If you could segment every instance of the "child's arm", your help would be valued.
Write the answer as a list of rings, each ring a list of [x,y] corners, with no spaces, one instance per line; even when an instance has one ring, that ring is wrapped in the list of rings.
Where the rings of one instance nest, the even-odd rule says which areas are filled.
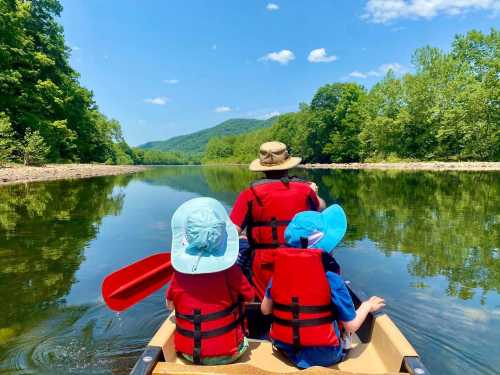
[[[371,312],[375,312],[379,310],[385,306],[385,301],[381,298],[373,295],[370,299],[362,303],[356,311],[356,315],[354,319],[346,322],[342,321],[343,326],[347,332],[352,333],[356,332],[360,328],[367,316]]]
[[[167,299],[166,301],[166,305],[169,310],[174,310],[174,305],[173,301]]]
[[[261,304],[261,311],[263,315],[268,315],[272,313],[273,307],[273,303],[272,299],[271,299],[266,296],[265,295]]]

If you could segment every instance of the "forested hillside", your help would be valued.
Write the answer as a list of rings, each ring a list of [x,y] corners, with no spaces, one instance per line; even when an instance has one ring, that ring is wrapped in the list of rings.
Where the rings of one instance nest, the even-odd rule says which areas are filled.
[[[91,92],[80,85],[77,72],[73,70],[69,64],[70,49],[66,46],[62,28],[56,20],[63,8],[57,0],[18,1],[10,0],[0,0],[0,163],[8,161],[23,161],[29,165],[49,161],[73,161],[88,162],[92,161],[117,163],[130,161],[120,146],[124,143],[119,122],[107,118],[99,111]]]
[[[456,36],[449,52],[430,47],[419,48],[413,55],[414,72],[398,77],[390,70],[384,79],[368,90],[355,83],[336,83],[325,85],[318,90],[309,104],[301,104],[299,112],[281,115],[273,127],[237,136],[210,139],[203,159],[204,163],[223,162],[248,162],[256,157],[260,143],[270,140],[279,140],[288,144],[293,154],[302,156],[305,162],[317,162],[322,163],[411,159],[416,160],[475,160],[500,161],[500,31],[493,29],[487,35],[474,30],[465,35]]]
[[[274,117],[267,120],[249,119],[232,119],[225,121],[220,124],[213,127],[189,134],[175,137],[162,141],[149,142],[138,147],[144,149],[154,149],[162,151],[174,151],[192,154],[202,154],[205,150],[207,144],[211,138],[216,138],[233,135],[236,135],[272,126],[278,118]]]

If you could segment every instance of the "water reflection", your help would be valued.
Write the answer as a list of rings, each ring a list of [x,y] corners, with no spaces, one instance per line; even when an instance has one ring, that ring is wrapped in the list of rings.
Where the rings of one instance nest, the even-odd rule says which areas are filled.
[[[9,186],[0,190],[0,345],[6,343],[11,338],[18,335],[30,325],[42,319],[50,308],[63,302],[61,298],[67,294],[75,281],[74,275],[83,259],[82,251],[97,234],[101,219],[107,215],[119,215],[125,197],[118,191],[114,191],[115,187],[126,184],[127,180],[124,176],[107,179],[92,179],[83,184],[79,181],[70,181]]]
[[[144,346],[166,316],[163,290],[120,315],[110,312],[99,299],[99,286],[103,277],[118,268],[156,252],[167,250],[170,242],[170,218],[179,204],[198,195],[219,198],[229,209],[239,192],[247,187],[257,176],[243,167],[215,167],[155,168],[136,175],[0,187],[0,372],[16,374],[33,373],[127,373]],[[317,182],[322,196],[330,203],[341,202],[349,218],[348,234],[337,255],[346,276],[368,293],[384,295],[388,302],[388,310],[435,374],[494,374],[500,363],[500,356],[494,354],[500,329],[500,173],[457,173],[297,170],[296,174]]]
[[[345,242],[349,243],[366,238],[376,243],[378,249],[388,255],[394,252],[402,252],[414,256],[408,265],[408,270],[412,275],[420,277],[445,276],[448,281],[447,294],[469,300],[479,290],[483,303],[487,291],[500,292],[500,173],[377,171],[295,170],[295,174],[315,181],[320,188],[320,193],[329,203],[340,202],[348,214],[349,228]],[[238,192],[247,187],[258,176],[241,167],[214,167],[183,167],[156,169],[144,173],[144,178],[148,183],[169,186],[178,190],[212,196],[231,206]],[[417,281],[412,285],[417,288],[426,286],[425,281]]]
[[[481,292],[483,303],[485,294],[490,291],[500,292],[500,175],[496,173],[479,173],[383,172],[353,171],[346,173],[339,171],[314,174],[321,179],[321,186],[327,189],[330,197],[338,197],[349,216],[350,226],[347,239],[352,241],[367,237],[378,245],[378,249],[389,255],[395,251],[413,255],[407,270],[413,275],[421,277],[443,276],[448,279],[448,294],[465,299],[471,299],[477,289]],[[422,283],[414,286],[426,286]]]

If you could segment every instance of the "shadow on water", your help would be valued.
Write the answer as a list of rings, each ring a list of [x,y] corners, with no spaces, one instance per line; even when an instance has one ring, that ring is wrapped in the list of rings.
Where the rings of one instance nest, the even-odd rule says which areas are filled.
[[[171,215],[180,203],[195,196],[210,196],[220,200],[229,208],[240,191],[247,187],[256,176],[243,167],[215,167],[176,167],[156,168],[134,175],[9,186],[0,189],[0,372],[12,374],[39,373],[105,374],[126,373],[166,315],[163,290],[121,314],[110,313],[99,298],[99,285],[105,275],[128,263],[168,247]],[[299,170],[297,174],[316,182],[328,203],[340,202],[348,215],[349,227],[345,240],[336,253],[346,276],[369,294],[382,294],[388,302],[388,311],[416,347],[434,374],[494,374],[500,363],[497,341],[500,331],[500,173],[459,173]]]

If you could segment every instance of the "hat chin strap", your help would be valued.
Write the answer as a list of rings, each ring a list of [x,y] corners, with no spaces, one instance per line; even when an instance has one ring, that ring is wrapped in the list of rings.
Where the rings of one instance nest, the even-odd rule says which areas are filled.
[[[195,263],[192,268],[192,272],[195,272],[197,269],[200,262],[202,255],[203,257],[204,250],[202,250],[198,256],[195,262]]]

